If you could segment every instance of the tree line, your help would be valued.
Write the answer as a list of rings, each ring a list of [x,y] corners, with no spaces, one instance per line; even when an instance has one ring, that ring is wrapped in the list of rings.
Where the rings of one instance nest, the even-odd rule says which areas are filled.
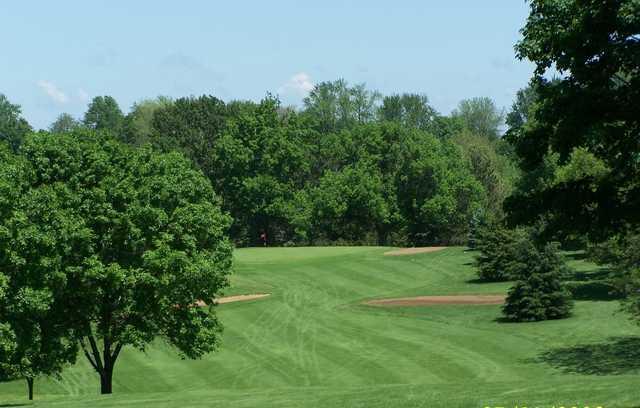
[[[470,221],[481,214],[494,216],[502,212],[501,203],[513,187],[518,174],[510,149],[500,138],[503,114],[489,98],[476,98],[463,101],[449,117],[439,114],[424,95],[410,94],[384,96],[361,85],[351,86],[343,80],[319,83],[305,99],[302,110],[282,106],[278,99],[269,95],[259,102],[241,101],[226,102],[209,95],[172,99],[163,97],[137,102],[125,116],[113,97],[94,97],[81,121],[63,113],[49,128],[51,134],[63,134],[85,129],[108,134],[122,142],[136,147],[148,145],[160,152],[180,151],[209,179],[222,200],[222,207],[233,219],[230,235],[237,246],[260,245],[262,235],[269,245],[367,244],[402,245],[450,244],[466,242]]]

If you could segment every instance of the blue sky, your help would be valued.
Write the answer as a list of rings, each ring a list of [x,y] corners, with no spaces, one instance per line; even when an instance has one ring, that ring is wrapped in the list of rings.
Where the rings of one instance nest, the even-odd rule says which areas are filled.
[[[62,111],[81,116],[89,99],[98,95],[113,95],[125,112],[136,100],[159,95],[178,96],[211,94],[224,99],[261,99],[267,92],[278,93],[285,104],[300,104],[305,92],[316,82],[341,78],[353,83],[364,82],[383,93],[414,92],[427,94],[433,105],[442,113],[449,113],[463,97],[489,96],[500,106],[509,108],[517,90],[526,85],[533,69],[531,63],[516,61],[513,48],[529,9],[524,0],[322,1],[170,1],[156,0],[66,1],[0,1],[0,36],[3,40],[0,62],[0,92],[22,106],[25,117],[37,128],[46,128]]]

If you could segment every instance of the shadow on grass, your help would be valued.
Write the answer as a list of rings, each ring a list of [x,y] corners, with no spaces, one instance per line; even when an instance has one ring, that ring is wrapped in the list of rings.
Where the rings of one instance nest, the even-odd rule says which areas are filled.
[[[571,281],[578,281],[582,282],[598,280],[603,280],[611,277],[611,270],[607,268],[594,268],[594,269],[583,271],[572,271],[572,273],[566,278]]]
[[[597,375],[616,375],[640,373],[640,337],[627,336],[625,337],[614,337],[603,343],[577,345],[570,347],[553,349],[544,353],[533,361],[546,363],[566,373]]]
[[[617,288],[607,281],[593,281],[595,282],[577,283],[573,282],[566,285],[575,300],[605,301],[618,300],[624,296],[617,290]]]
[[[465,281],[465,283],[470,284],[481,284],[479,285],[488,284],[493,284],[500,283],[511,282],[513,281],[505,280],[486,280],[478,278],[473,278]]]
[[[32,404],[20,403],[14,403],[4,404],[0,403],[0,408],[19,407],[29,406]]]
[[[575,261],[588,259],[586,258],[588,257],[585,251],[579,251],[575,252],[565,253],[564,256],[567,260],[575,260]]]

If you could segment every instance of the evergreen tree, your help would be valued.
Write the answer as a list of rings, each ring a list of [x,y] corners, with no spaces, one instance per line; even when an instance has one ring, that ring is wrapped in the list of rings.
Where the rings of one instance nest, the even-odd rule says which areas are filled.
[[[525,233],[521,230],[509,230],[497,223],[490,223],[478,229],[477,236],[477,241],[475,244],[480,253],[475,258],[475,263],[479,279],[488,282],[494,282],[512,280],[514,276],[512,269],[514,266],[514,261],[520,258],[519,247],[519,242],[525,239]]]
[[[510,267],[512,272],[517,275],[518,279],[509,291],[503,310],[503,314],[508,320],[520,322],[531,321],[537,321],[566,318],[570,315],[573,304],[569,291],[563,285],[562,278],[568,271],[563,259],[557,253],[558,248],[556,244],[547,244],[543,249],[538,249],[531,240],[520,240],[517,245],[520,255],[513,259]]]

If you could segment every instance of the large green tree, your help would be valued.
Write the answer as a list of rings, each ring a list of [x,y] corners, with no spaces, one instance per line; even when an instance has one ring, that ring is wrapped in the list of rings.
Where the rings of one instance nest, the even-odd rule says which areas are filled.
[[[23,161],[6,150],[0,149],[0,272],[0,326],[4,333],[0,348],[0,380],[25,378],[27,382],[29,399],[33,399],[33,384],[36,376],[58,374],[66,363],[74,363],[77,353],[77,346],[72,337],[72,330],[66,321],[67,317],[61,303],[55,302],[56,296],[60,296],[63,278],[59,273],[60,262],[65,256],[65,246],[70,242],[62,236],[75,236],[75,219],[65,212],[53,210],[63,198],[57,195],[51,188],[27,189],[33,175]],[[43,228],[32,228],[31,220],[41,223]]]
[[[213,96],[205,95],[198,97],[179,98],[172,103],[164,103],[154,109],[152,121],[154,136],[152,143],[165,150],[178,150],[184,152],[205,174],[211,176],[213,169],[213,149],[226,126],[228,113],[227,107],[223,101]]]
[[[211,157],[213,165],[209,174],[217,191],[223,196],[224,208],[231,213],[234,219],[233,232],[236,239],[247,244],[257,244],[260,234],[265,232],[269,243],[281,244],[293,239],[296,196],[309,179],[312,159],[307,142],[307,136],[296,114],[292,113],[284,116],[280,114],[280,101],[269,96],[258,103],[233,102],[228,105],[229,115],[225,129],[213,147]]]
[[[348,165],[337,171],[327,171],[319,181],[319,185],[311,191],[312,209],[311,216],[314,233],[322,232],[328,240],[332,241],[340,239],[350,242],[358,242],[372,244],[384,242],[385,232],[392,220],[388,201],[385,196],[385,187],[381,171],[369,162],[361,161],[353,165]]]
[[[82,126],[82,122],[76,119],[71,115],[67,113],[61,113],[57,118],[49,127],[49,132],[57,134],[64,133],[68,133],[78,129]]]
[[[129,346],[141,349],[158,336],[175,346],[184,357],[196,358],[217,348],[221,326],[213,311],[195,306],[199,299],[211,304],[226,285],[231,266],[231,246],[225,235],[230,219],[222,213],[209,181],[178,153],[160,154],[148,149],[133,149],[103,135],[84,131],[65,135],[35,134],[25,140],[21,152],[28,169],[28,176],[3,223],[2,270],[22,279],[24,290],[37,291],[64,319],[64,329],[70,329],[89,362],[100,376],[102,393],[111,393],[113,370],[122,348]]]
[[[126,117],[124,123],[124,129],[119,135],[125,142],[136,146],[140,146],[153,141],[155,130],[153,125],[153,121],[155,112],[162,108],[166,107],[172,104],[172,99],[162,96],[152,99],[147,99],[134,103]]]
[[[512,133],[510,138],[520,158],[525,172],[537,171],[551,154],[556,154],[559,166],[569,162],[577,149],[582,149],[601,161],[609,171],[605,174],[586,174],[582,177],[574,177],[534,191],[523,189],[506,203],[514,223],[533,223],[542,215],[547,218],[549,230],[588,234],[597,241],[640,221],[640,169],[638,158],[640,151],[640,17],[640,4],[635,0],[532,0],[530,15],[522,31],[523,37],[516,47],[519,58],[531,60],[536,66],[533,82],[538,97],[522,131]],[[559,77],[552,82],[546,79],[551,71]]]
[[[304,101],[304,113],[314,128],[319,131],[325,133],[352,127],[357,124],[367,123],[375,119],[377,104],[381,96],[378,92],[367,90],[364,84],[359,84],[351,86],[343,79],[330,82],[323,82],[316,84]]]
[[[502,208],[504,201],[511,193],[518,176],[517,165],[506,155],[500,153],[500,140],[490,140],[483,136],[477,135],[465,130],[452,137],[453,141],[462,148],[469,162],[471,170],[474,176],[483,186],[487,196],[486,209],[486,215],[496,218],[502,218]]]
[[[457,108],[452,114],[453,117],[459,118],[464,127],[474,134],[482,136],[492,140],[497,140],[500,136],[500,128],[504,119],[504,115],[502,111],[496,107],[495,103],[490,98],[484,97],[475,97],[477,98],[466,99],[460,102]]]
[[[434,128],[436,118],[438,115],[435,109],[430,106],[427,95],[405,93],[400,95],[399,94],[386,96],[382,99],[382,103],[378,110],[379,120],[396,122],[408,127],[414,127],[423,130],[430,131]]]
[[[461,149],[450,141],[438,139],[426,133],[416,130],[400,130],[400,139],[390,147],[393,163],[394,184],[399,210],[406,222],[409,241],[414,244],[459,243],[463,241],[474,213],[480,208],[486,199],[485,192],[481,185],[474,177]]]
[[[7,99],[5,95],[0,93],[0,141],[5,141],[14,151],[17,150],[26,134],[30,132],[32,129],[28,122],[22,117],[20,106],[13,104]]]
[[[531,240],[523,239],[516,241],[514,250],[510,251],[507,261],[507,268],[513,276],[517,279],[510,289],[502,310],[506,319],[519,322],[537,321],[567,318],[571,313],[573,303],[570,293],[565,286],[562,281],[568,269],[563,259],[558,253],[558,245],[548,244],[541,248],[537,248]]]
[[[115,99],[110,96],[97,96],[90,102],[87,110],[84,115],[83,122],[84,125],[91,129],[109,131],[115,134],[119,134],[124,123],[124,115]]]

